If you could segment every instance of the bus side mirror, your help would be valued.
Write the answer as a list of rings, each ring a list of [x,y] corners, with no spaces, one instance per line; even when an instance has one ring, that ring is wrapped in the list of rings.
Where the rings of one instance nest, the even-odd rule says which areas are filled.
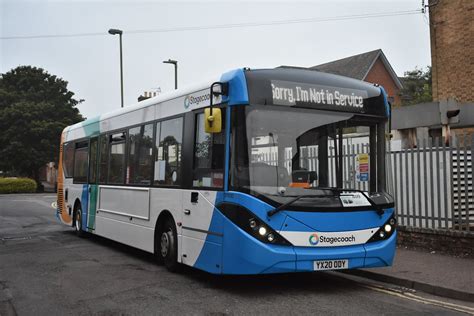
[[[205,108],[204,112],[204,116],[205,132],[208,133],[220,133],[222,129],[222,120],[221,109],[219,108]]]

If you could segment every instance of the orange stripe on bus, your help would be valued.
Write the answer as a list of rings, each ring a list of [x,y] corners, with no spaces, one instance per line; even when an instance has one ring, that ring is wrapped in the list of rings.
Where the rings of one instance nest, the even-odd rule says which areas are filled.
[[[64,224],[71,225],[72,223],[72,219],[67,210],[64,192],[64,179],[65,177],[63,167],[63,145],[65,138],[64,131],[61,136],[60,149],[58,168],[57,189],[57,206],[59,209],[59,216],[61,220]]]

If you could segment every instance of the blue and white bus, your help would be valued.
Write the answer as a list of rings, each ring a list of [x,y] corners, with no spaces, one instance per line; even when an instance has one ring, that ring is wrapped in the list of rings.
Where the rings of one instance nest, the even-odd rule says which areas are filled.
[[[58,187],[58,218],[75,229],[78,235],[95,234],[152,253],[172,272],[184,264],[215,274],[248,274],[279,273],[389,266],[393,260],[396,243],[396,222],[393,199],[386,191],[386,127],[390,113],[386,95],[382,87],[349,78],[303,69],[277,68],[259,70],[239,69],[224,74],[215,81],[157,96],[119,110],[69,126],[62,132]],[[363,152],[351,154],[356,165],[347,161],[348,153],[344,147],[355,134],[365,136],[367,143]]]

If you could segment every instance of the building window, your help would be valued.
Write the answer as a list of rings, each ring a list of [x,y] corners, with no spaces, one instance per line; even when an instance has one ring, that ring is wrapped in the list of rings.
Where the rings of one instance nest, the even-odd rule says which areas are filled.
[[[66,178],[69,178],[73,176],[74,151],[75,147],[73,142],[68,142],[70,143],[65,143],[63,146],[63,168],[64,174]]]
[[[76,143],[74,157],[74,182],[79,183],[87,183],[88,167],[88,141],[82,142]]]
[[[127,173],[126,184],[132,184],[149,185],[151,182],[151,172],[153,157],[153,124],[149,124],[129,129],[129,152],[127,168]]]
[[[157,123],[156,150],[157,154],[156,156],[154,170],[154,185],[163,185],[176,186],[181,184],[181,160],[182,144],[183,118],[181,117]]]
[[[109,136],[109,158],[108,179],[108,183],[115,184],[123,184],[124,182],[125,151],[126,143],[126,132],[121,132]]]
[[[193,187],[223,187],[225,152],[225,134],[224,132],[212,134],[206,133],[204,129],[204,113],[196,114],[196,126],[194,156]],[[225,111],[223,111],[223,117],[225,117]],[[225,130],[225,126],[223,126],[223,130]]]

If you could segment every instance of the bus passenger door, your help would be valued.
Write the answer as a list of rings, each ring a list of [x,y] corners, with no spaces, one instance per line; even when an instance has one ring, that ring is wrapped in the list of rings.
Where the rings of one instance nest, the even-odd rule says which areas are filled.
[[[90,138],[89,163],[88,188],[88,207],[87,226],[87,230],[92,233],[95,229],[95,220],[97,207],[98,187],[97,183],[98,165],[98,137]]]
[[[223,226],[222,219],[214,207],[222,194],[224,186],[225,125],[220,133],[205,133],[204,114],[201,109],[193,113],[195,122],[193,132],[194,140],[192,156],[193,166],[192,173],[187,176],[192,178],[192,189],[183,192],[183,209],[182,232],[182,262],[189,265],[214,273],[220,273],[222,269],[222,262]],[[222,109],[224,114],[226,109]]]

